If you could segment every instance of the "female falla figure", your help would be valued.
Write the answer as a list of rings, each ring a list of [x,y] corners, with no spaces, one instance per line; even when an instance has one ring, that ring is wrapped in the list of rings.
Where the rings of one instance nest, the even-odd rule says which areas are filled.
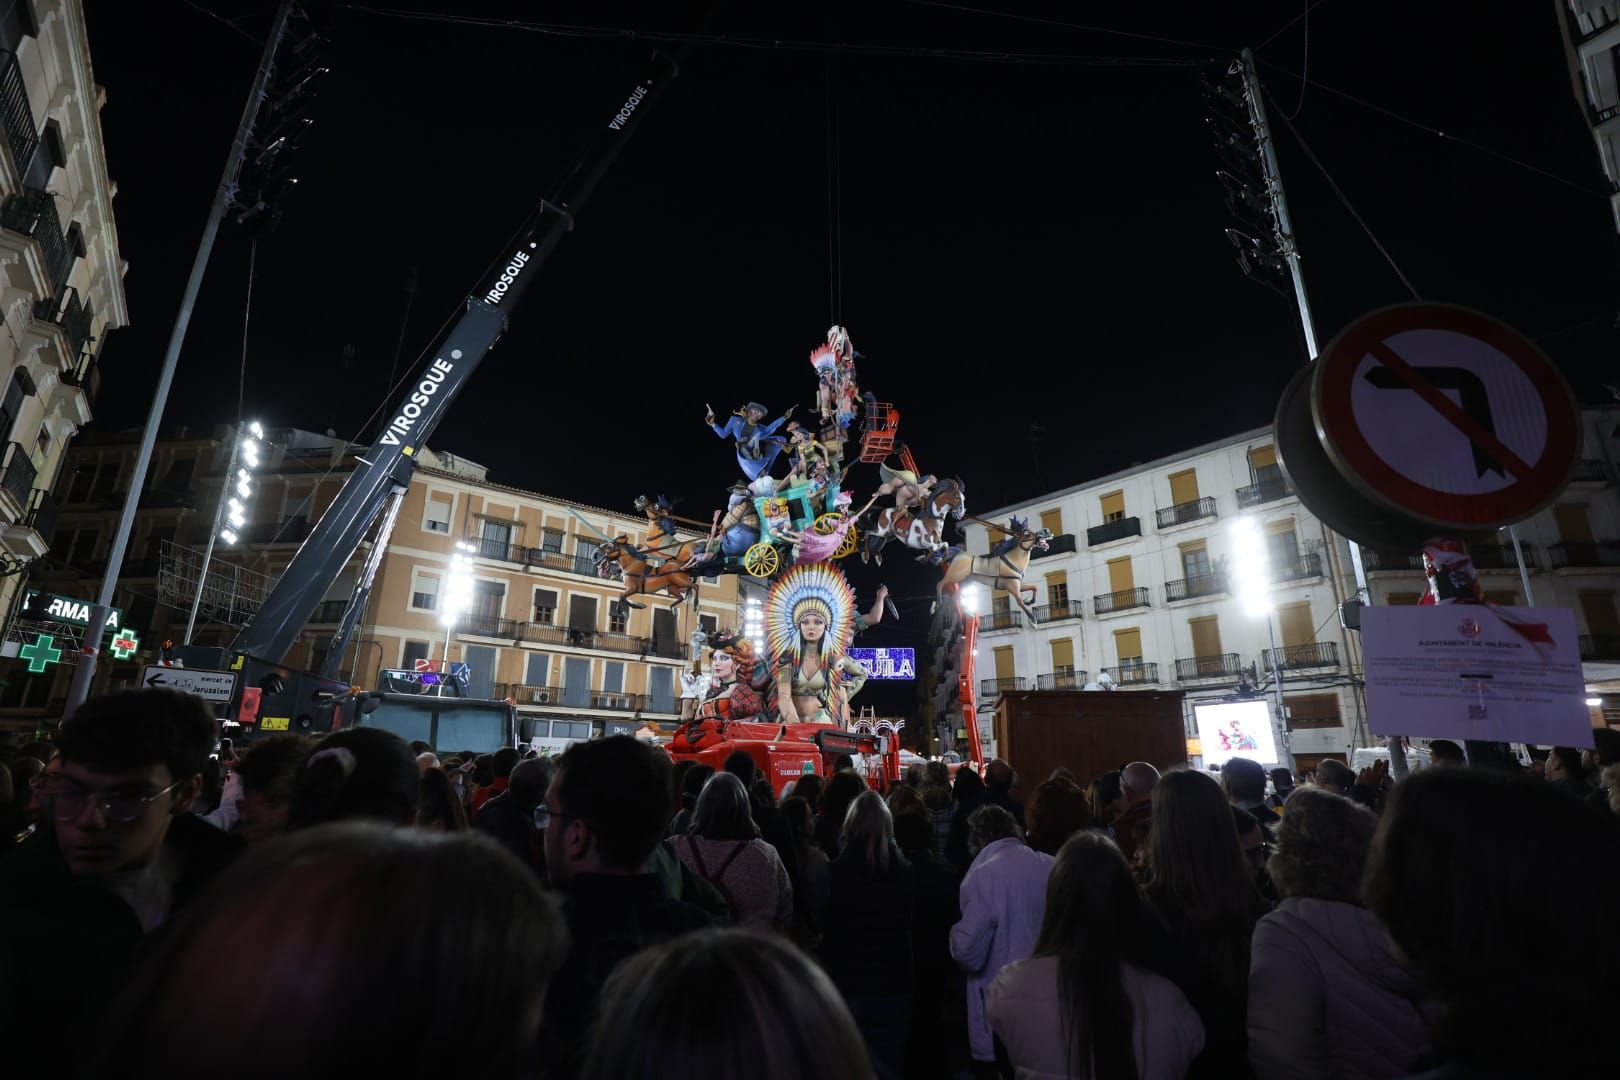
[[[748,639],[720,635],[712,655],[710,685],[697,710],[697,720],[713,719],[733,721],[751,719],[761,711],[761,698],[750,685],[756,663],[756,655]]]
[[[782,722],[847,725],[848,702],[863,686],[867,676],[863,668],[845,654],[855,633],[855,597],[841,572],[824,562],[795,566],[772,584],[765,601],[765,620],[768,631],[770,652],[776,663],[777,708]]]

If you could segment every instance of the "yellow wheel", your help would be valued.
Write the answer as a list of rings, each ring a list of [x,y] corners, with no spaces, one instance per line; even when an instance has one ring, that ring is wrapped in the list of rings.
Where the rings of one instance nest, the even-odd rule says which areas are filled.
[[[780,555],[775,546],[767,542],[760,542],[751,546],[745,553],[743,559],[744,570],[751,576],[764,578],[774,575],[780,567]]]
[[[812,527],[817,534],[826,535],[833,533],[844,519],[844,515],[836,512],[829,512],[821,515],[814,520]]]
[[[834,553],[833,558],[843,558],[853,554],[860,548],[861,537],[857,526],[851,525]]]

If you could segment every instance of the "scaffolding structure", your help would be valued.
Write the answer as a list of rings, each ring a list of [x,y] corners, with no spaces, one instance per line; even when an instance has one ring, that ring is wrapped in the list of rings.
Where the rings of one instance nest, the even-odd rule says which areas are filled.
[[[186,611],[200,596],[199,617],[205,621],[212,621],[239,628],[257,613],[275,579],[269,575],[248,568],[217,555],[211,560],[206,581],[201,580],[204,552],[164,539],[161,546],[158,580],[158,602]]]

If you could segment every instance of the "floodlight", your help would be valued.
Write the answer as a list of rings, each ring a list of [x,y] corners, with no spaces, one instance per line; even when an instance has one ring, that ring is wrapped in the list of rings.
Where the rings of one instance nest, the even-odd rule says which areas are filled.
[[[1272,609],[1269,591],[1269,559],[1265,537],[1257,521],[1251,516],[1244,515],[1234,519],[1231,530],[1233,547],[1232,560],[1232,590],[1247,615],[1256,616],[1268,614]]]

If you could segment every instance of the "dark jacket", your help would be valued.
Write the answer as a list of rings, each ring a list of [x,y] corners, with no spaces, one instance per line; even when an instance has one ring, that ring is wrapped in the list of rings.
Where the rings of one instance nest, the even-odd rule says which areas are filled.
[[[76,1070],[62,1067],[63,1054],[75,1061],[94,1048],[86,1033],[97,1031],[102,1016],[133,970],[145,937],[136,914],[121,897],[73,875],[59,852],[53,831],[42,828],[0,860],[0,1026],[27,1037],[10,1040],[7,1070],[15,1067],[17,1076],[39,1075],[48,1056],[54,1072],[66,1075]],[[172,821],[164,842],[165,850],[179,853],[181,870],[173,886],[170,918],[195,900],[242,851],[243,842],[187,813]]]
[[[489,799],[473,817],[473,827],[495,839],[527,865],[533,866],[535,862],[531,847],[531,839],[533,832],[533,808],[524,808],[509,790]]]
[[[646,948],[716,924],[705,912],[691,905],[671,898],[658,874],[624,876],[588,874],[575,876],[564,890],[564,911],[571,938],[569,954],[548,988],[542,1032],[549,1077],[577,1076],[595,1016],[597,1000],[612,971],[623,961]]]
[[[990,786],[987,787],[990,803],[1000,806],[1009,811],[1015,819],[1021,829],[1026,828],[1025,810],[1022,804],[1013,799],[1010,794],[1010,789],[1006,789]]]
[[[988,796],[957,800],[955,804],[956,808],[951,824],[946,846],[946,858],[960,875],[965,874],[974,859],[968,850],[968,819],[974,810],[989,802]]]
[[[888,873],[879,876],[869,875],[861,853],[850,851],[833,860],[829,867],[829,897],[823,925],[822,964],[829,976],[846,997],[909,998],[912,987],[913,943],[913,913],[915,909],[915,882],[912,868],[897,848],[893,848]]]

